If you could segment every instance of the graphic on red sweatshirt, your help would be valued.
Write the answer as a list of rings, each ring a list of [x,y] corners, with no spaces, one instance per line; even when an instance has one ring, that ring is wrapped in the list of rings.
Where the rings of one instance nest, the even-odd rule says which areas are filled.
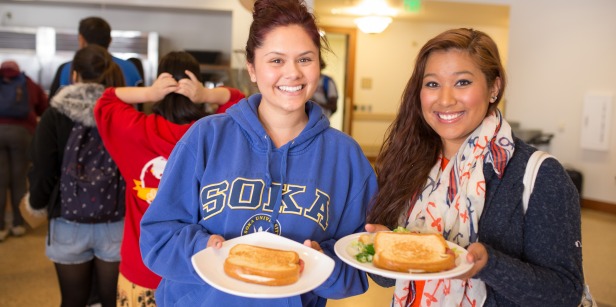
[[[137,191],[137,197],[145,201],[149,204],[153,201],[156,196],[158,188],[167,160],[163,156],[158,156],[145,164],[141,171],[139,180],[133,179],[135,186],[133,189]]]

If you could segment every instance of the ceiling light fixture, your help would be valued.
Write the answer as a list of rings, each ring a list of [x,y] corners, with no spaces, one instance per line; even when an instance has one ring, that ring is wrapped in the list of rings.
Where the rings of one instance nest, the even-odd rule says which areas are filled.
[[[337,14],[345,14],[366,16],[370,15],[389,16],[394,16],[398,14],[398,10],[389,6],[384,0],[365,0],[356,6],[348,8],[338,8],[332,9],[332,13]]]
[[[331,13],[338,14],[342,14],[359,16],[354,21],[357,26],[362,32],[372,34],[383,32],[389,25],[392,21],[392,16],[396,16],[398,13],[398,9],[390,7],[385,0],[364,0],[354,7],[333,9]]]
[[[382,16],[363,16],[365,17],[356,18],[354,21],[358,27],[360,31],[369,34],[375,34],[383,32],[388,26],[392,21],[392,17]]]

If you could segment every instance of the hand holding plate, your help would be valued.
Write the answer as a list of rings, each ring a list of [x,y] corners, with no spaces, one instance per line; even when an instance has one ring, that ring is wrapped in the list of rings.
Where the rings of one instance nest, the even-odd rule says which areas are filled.
[[[306,239],[303,244],[308,247],[310,247],[317,251],[321,252],[322,253],[323,251],[318,242],[307,239]]]
[[[465,259],[462,259],[462,261],[466,261],[468,263],[472,263],[473,265],[471,269],[463,274],[454,278],[457,279],[466,280],[473,277],[480,271],[484,268],[487,263],[488,259],[488,254],[486,249],[484,245],[480,243],[472,243],[467,249],[467,253]]]
[[[216,249],[220,249],[222,246],[222,244],[225,240],[222,236],[218,235],[211,235],[208,241],[207,246],[208,247],[212,247]]]
[[[366,231],[373,233],[381,231],[389,231],[391,230],[387,227],[383,225],[379,224],[366,224],[365,227]]]

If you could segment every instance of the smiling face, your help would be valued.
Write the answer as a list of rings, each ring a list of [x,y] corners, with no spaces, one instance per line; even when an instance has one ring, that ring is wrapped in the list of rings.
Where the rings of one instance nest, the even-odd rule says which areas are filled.
[[[319,52],[318,48],[303,28],[297,25],[276,27],[266,35],[261,46],[254,51],[254,63],[248,63],[247,67],[252,81],[256,82],[262,97],[260,109],[265,108],[285,113],[304,112],[304,104],[311,98],[317,87],[320,74],[319,61]]]
[[[453,49],[445,51],[435,51],[429,57],[426,64],[420,96],[422,113],[426,121],[436,132],[440,137],[443,144],[443,153],[445,157],[450,158],[455,154],[466,139],[482,122],[486,115],[489,104],[495,101],[491,98],[498,94],[500,82],[498,78],[490,88],[488,85],[485,76],[469,55],[463,51]]]

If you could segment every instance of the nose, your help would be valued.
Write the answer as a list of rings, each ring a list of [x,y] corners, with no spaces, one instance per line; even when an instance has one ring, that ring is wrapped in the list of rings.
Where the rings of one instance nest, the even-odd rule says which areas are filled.
[[[291,79],[297,79],[301,77],[302,76],[302,72],[299,66],[299,63],[292,61],[293,62],[288,62],[285,66],[285,77]]]
[[[453,90],[451,89],[446,88],[442,88],[441,92],[439,96],[439,103],[443,106],[451,106],[455,104],[456,102],[455,94]]]

